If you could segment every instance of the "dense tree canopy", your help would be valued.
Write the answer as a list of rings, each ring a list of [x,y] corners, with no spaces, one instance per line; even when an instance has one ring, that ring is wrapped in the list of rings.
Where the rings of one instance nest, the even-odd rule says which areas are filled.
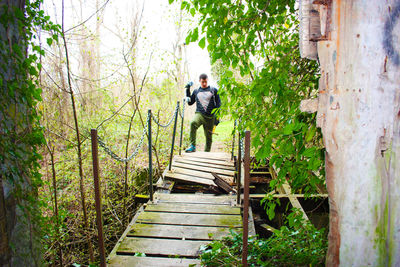
[[[182,7],[193,15],[200,14],[199,26],[193,29],[186,38],[187,43],[198,41],[199,46],[207,47],[216,70],[224,102],[223,112],[232,114],[233,118],[241,120],[240,130],[248,129],[252,130],[252,144],[258,159],[267,160],[277,171],[281,182],[284,177],[289,176],[293,187],[307,193],[315,190],[315,186],[322,184],[324,175],[323,163],[324,153],[320,133],[315,126],[315,115],[303,113],[299,110],[300,100],[315,97],[317,92],[318,67],[317,63],[301,58],[298,47],[298,24],[294,0],[288,1],[232,1],[194,0],[182,2]],[[274,188],[276,184],[272,183],[270,187]]]

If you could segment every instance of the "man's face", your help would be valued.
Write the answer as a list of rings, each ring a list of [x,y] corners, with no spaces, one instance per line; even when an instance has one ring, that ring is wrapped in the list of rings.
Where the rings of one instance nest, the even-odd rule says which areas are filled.
[[[208,87],[208,79],[200,79],[199,82],[200,80],[200,84],[202,88],[204,88]]]

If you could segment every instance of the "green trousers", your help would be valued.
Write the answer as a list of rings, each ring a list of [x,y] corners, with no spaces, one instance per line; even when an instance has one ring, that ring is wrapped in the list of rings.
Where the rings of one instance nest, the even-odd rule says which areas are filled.
[[[212,134],[214,123],[214,119],[215,118],[206,116],[199,112],[196,112],[194,117],[190,124],[190,144],[196,146],[196,135],[197,131],[200,126],[203,126],[206,142],[205,151],[208,152],[211,150],[212,138]]]

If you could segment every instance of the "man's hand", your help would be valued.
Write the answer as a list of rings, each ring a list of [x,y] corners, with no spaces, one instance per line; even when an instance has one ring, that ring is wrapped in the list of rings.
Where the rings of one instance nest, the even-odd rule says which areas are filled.
[[[189,88],[193,85],[193,81],[192,83],[191,81],[187,83],[185,87],[187,89],[191,89]]]

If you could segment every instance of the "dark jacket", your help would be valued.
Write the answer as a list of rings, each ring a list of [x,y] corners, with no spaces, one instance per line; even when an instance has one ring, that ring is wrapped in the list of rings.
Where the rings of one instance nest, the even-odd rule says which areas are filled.
[[[221,101],[216,88],[208,86],[209,87],[205,88],[199,87],[200,88],[194,90],[192,94],[190,92],[190,88],[186,88],[186,96],[190,98],[189,105],[194,105],[192,104],[196,103],[196,112],[199,112],[207,116],[212,116],[212,113],[213,109],[218,108],[221,106]]]

